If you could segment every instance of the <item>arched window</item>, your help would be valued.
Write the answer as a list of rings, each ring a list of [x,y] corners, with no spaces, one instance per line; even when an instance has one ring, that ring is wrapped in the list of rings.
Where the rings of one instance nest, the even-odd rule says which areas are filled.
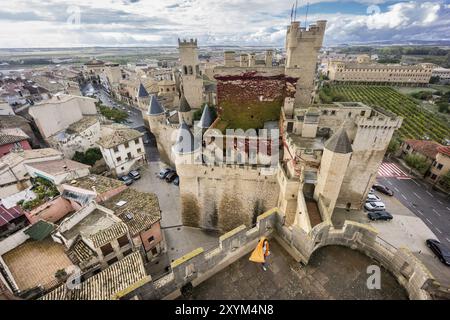
[[[188,71],[187,66],[183,66],[183,70],[185,75],[189,74],[188,73]]]

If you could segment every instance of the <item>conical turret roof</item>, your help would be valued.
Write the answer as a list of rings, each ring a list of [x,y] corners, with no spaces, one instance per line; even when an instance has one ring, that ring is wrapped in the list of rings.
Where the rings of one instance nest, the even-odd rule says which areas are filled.
[[[182,112],[190,112],[191,110],[191,108],[187,100],[183,94],[180,101],[180,106],[179,111]]]
[[[156,96],[155,95],[151,95],[150,97],[150,101],[148,110],[148,114],[151,115],[159,115],[165,112],[164,111],[164,110],[158,101]]]
[[[327,140],[324,146],[327,149],[333,152],[338,153],[344,154],[351,153],[353,150],[349,139],[345,129],[342,127],[342,128],[338,129],[329,140]]]
[[[214,121],[215,120],[212,109],[206,104],[203,110],[202,115],[200,120],[197,124],[197,126],[203,129],[205,129],[209,128]]]
[[[147,91],[141,82],[140,85],[138,89],[138,97],[142,98],[143,97],[148,97],[149,95]]]

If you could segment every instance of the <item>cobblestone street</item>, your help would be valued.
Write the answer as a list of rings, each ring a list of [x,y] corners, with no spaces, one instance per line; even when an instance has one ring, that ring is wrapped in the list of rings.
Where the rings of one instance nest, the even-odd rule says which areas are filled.
[[[188,299],[243,299],[248,300],[257,299],[261,300],[268,299],[373,299],[408,299],[407,293],[397,282],[395,278],[381,267],[381,290],[369,290],[365,284],[369,275],[366,272],[368,266],[376,263],[366,256],[356,251],[343,247],[332,246],[323,248],[313,254],[308,265],[303,267],[292,259],[276,241],[272,240],[271,245],[272,254],[269,258],[269,267],[268,271],[263,271],[260,265],[250,262],[247,255],[193,289],[193,293]]]

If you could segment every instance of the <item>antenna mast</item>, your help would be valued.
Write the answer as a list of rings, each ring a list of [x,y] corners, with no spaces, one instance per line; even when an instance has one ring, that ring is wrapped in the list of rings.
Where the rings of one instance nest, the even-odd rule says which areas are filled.
[[[296,0],[295,5],[294,17],[294,21],[296,21],[296,17],[298,5],[297,2],[299,0]]]
[[[308,1],[307,5],[305,19],[305,30],[307,27],[307,22],[309,7],[309,3]]]

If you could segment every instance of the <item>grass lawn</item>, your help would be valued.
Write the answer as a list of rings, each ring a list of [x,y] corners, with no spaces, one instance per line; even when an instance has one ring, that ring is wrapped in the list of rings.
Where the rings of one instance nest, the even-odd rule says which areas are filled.
[[[225,101],[220,104],[221,109],[220,116],[223,121],[228,123],[226,128],[235,129],[243,129],[244,131],[248,129],[259,129],[264,127],[264,123],[268,121],[275,121],[279,120],[282,104],[283,103],[282,99],[272,101],[250,102],[245,102],[238,104]]]

